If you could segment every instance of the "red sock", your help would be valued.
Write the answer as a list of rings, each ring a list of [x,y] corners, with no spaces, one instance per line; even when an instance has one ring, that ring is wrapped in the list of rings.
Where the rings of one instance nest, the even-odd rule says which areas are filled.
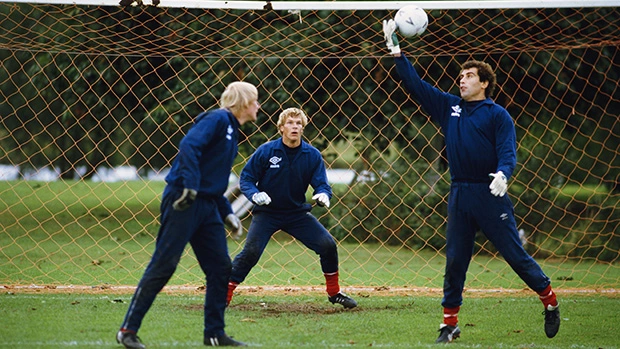
[[[326,290],[328,294],[330,297],[334,296],[340,292],[339,279],[339,275],[337,270],[336,272],[332,273],[324,273],[324,274],[326,281]]]
[[[444,318],[443,323],[450,326],[456,326],[458,322],[458,313],[460,309],[460,305],[459,307],[451,308],[445,308],[445,306],[443,311],[444,315]]]
[[[226,305],[228,306],[232,300],[233,294],[234,291],[239,284],[231,281],[228,283],[227,300],[227,301]]]
[[[558,304],[557,300],[556,295],[553,291],[551,285],[548,285],[543,291],[539,292],[538,291],[539,297],[545,308],[546,309],[547,309],[549,305],[555,308]]]

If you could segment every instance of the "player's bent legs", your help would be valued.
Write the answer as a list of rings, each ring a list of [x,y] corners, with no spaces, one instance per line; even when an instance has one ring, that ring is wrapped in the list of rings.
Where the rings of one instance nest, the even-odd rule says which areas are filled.
[[[277,216],[264,213],[256,213],[253,218],[248,231],[245,244],[242,250],[234,259],[232,263],[232,269],[230,281],[238,284],[244,281],[251,270],[259,261],[271,237],[276,231],[280,229],[280,224]]]
[[[205,212],[205,219],[193,237],[190,242],[200,266],[206,276],[206,290],[204,308],[204,334],[205,338],[219,337],[225,334],[224,327],[225,327],[224,316],[226,305],[227,286],[231,273],[232,266],[228,252],[225,229],[218,212],[215,204],[212,200],[213,205],[211,209]]]
[[[291,219],[284,225],[282,229],[301,242],[305,246],[319,255],[322,270],[324,274],[334,273],[338,271],[338,254],[336,241],[333,237],[311,213],[307,212]]]
[[[120,329],[137,332],[145,315],[153,303],[157,295],[166,284],[175,271],[185,247],[189,240],[195,226],[194,213],[194,206],[182,212],[172,210],[173,195],[164,195],[162,202],[161,219],[161,226],[158,234],[154,253],[141,279],[133,296],[123,323]]]
[[[342,305],[345,309],[349,309],[357,307],[357,302],[349,296],[341,292],[339,283],[338,260],[338,254],[336,241],[331,235],[310,212],[289,217],[282,229],[294,237],[307,247],[319,255],[321,266],[325,279],[325,290],[327,294],[329,303]]]

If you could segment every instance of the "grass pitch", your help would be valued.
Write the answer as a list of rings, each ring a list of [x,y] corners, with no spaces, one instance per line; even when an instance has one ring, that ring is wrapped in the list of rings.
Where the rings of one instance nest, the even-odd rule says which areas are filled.
[[[131,294],[150,258],[156,233],[159,197],[164,186],[160,183],[117,183],[113,184],[2,182],[0,188],[3,198],[0,202],[0,224],[4,229],[0,237],[0,348],[120,348],[114,338],[127,309]],[[344,290],[358,301],[359,308],[345,310],[327,301],[317,256],[285,235],[271,241],[261,260],[240,288],[226,314],[228,334],[257,348],[338,348],[343,347],[438,348],[434,342],[442,315],[440,291],[445,260],[439,252],[410,250],[391,246],[343,243],[339,246],[341,281]],[[618,265],[593,261],[547,260],[540,262],[560,296],[562,323],[558,337],[549,339],[544,336],[542,306],[533,292],[521,290],[524,286],[503,260],[486,256],[476,256],[470,266],[464,304],[460,314],[461,338],[449,345],[454,348],[619,348],[616,329],[620,319],[620,295],[617,291]],[[184,256],[170,284],[176,291],[167,290],[159,296],[146,317],[139,334],[149,348],[202,348],[203,290],[199,290],[204,278],[192,254]],[[229,241],[229,247],[232,257],[240,251],[243,241]],[[276,290],[254,285],[281,285]],[[350,286],[363,285],[371,291]],[[61,287],[79,284],[81,288]],[[34,283],[40,288],[27,288]]]
[[[437,329],[441,319],[440,295],[400,294],[395,296],[350,292],[358,301],[360,306],[350,311],[329,303],[324,295],[312,292],[290,293],[257,292],[247,290],[236,295],[226,313],[227,333],[253,347],[270,348],[353,348],[370,347],[393,348],[436,348]],[[620,319],[620,299],[603,295],[560,295],[562,322],[559,334],[553,339],[546,338],[543,328],[542,306],[535,296],[520,294],[495,295],[487,297],[467,296],[460,315],[461,337],[449,345],[454,348],[619,348],[615,329]],[[132,294],[81,293],[77,294],[52,292],[14,291],[3,290],[0,296],[0,348],[50,348],[69,347],[92,348],[120,348],[113,339],[127,309]],[[161,293],[145,319],[139,335],[148,348],[202,348],[203,298],[202,291],[197,290],[192,292]]]

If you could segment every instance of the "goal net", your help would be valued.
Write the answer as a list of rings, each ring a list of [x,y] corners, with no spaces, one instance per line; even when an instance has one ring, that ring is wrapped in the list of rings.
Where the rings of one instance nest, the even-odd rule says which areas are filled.
[[[0,285],[134,285],[148,262],[157,232],[162,180],[176,153],[178,144],[198,113],[215,107],[226,84],[239,79],[258,85],[261,107],[258,124],[242,126],[243,135],[234,171],[237,175],[257,146],[278,135],[274,124],[281,109],[300,106],[311,118],[304,137],[323,153],[335,193],[330,210],[314,209],[314,213],[338,241],[343,284],[366,286],[442,287],[449,177],[442,133],[404,92],[384,43],[381,23],[408,2],[343,2],[161,1],[156,7],[149,1],[122,6],[115,1],[0,1]],[[443,90],[459,94],[455,82],[461,63],[471,58],[486,61],[496,69],[498,84],[495,101],[506,107],[516,124],[519,162],[509,187],[525,249],[541,263],[558,288],[617,289],[620,285],[620,149],[620,11],[617,1],[541,1],[432,1],[414,2],[428,11],[430,24],[420,38],[402,39],[401,46],[425,80]],[[316,285],[323,282],[316,257],[284,234],[277,234],[246,284],[255,285]],[[470,287],[493,288],[500,284],[517,290],[525,286],[482,235],[478,237],[468,282]],[[189,249],[172,282],[199,286],[203,277]],[[251,218],[231,179],[230,198],[247,228]],[[239,253],[243,242],[230,241],[231,256]]]

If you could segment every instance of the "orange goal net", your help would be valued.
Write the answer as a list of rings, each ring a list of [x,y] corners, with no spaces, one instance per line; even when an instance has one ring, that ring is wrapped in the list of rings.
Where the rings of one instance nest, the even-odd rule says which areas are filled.
[[[338,241],[343,281],[346,285],[441,288],[449,176],[441,131],[403,90],[384,42],[381,21],[392,17],[403,2],[318,2],[204,1],[118,4],[114,1],[55,2],[0,2],[0,285],[134,285],[148,262],[157,232],[162,180],[176,153],[178,143],[198,113],[215,107],[226,84],[239,79],[257,84],[261,106],[258,124],[245,126],[228,195],[246,228],[252,216],[235,187],[235,178],[253,151],[262,143],[278,135],[274,124],[281,109],[294,106],[302,108],[311,118],[304,137],[323,153],[335,195],[330,210],[312,210]],[[538,260],[558,288],[614,289],[620,288],[620,7],[613,1],[600,1],[599,7],[588,7],[586,1],[520,1],[506,8],[485,7],[485,2],[418,2],[429,14],[429,27],[420,37],[401,40],[401,47],[425,80],[445,91],[459,94],[455,82],[461,63],[474,57],[495,67],[499,85],[494,99],[512,115],[517,129],[518,165],[508,187],[525,249]],[[323,283],[316,258],[297,242],[278,233],[247,285],[303,286]],[[517,289],[525,287],[484,237],[479,235],[467,285],[478,288],[506,287]],[[203,277],[189,249],[172,282],[183,285],[201,285]],[[231,256],[239,252],[243,241],[230,241]]]

